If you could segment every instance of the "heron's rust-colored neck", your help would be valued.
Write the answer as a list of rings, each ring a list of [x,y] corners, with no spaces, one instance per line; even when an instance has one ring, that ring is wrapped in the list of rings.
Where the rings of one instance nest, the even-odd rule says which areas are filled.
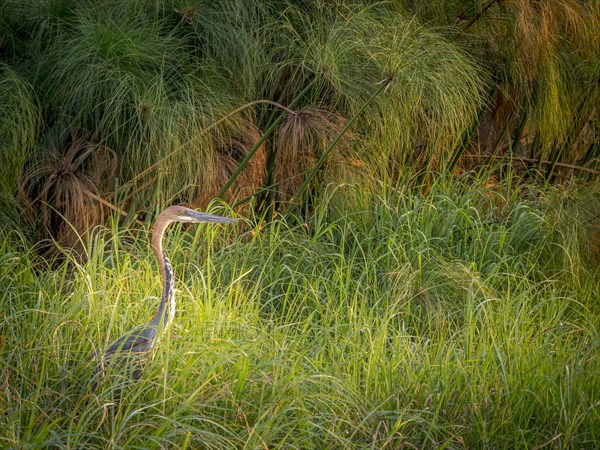
[[[162,291],[161,300],[157,314],[152,321],[153,324],[158,325],[162,322],[164,326],[168,326],[174,315],[174,298],[172,272],[169,261],[163,250],[162,243],[163,237],[165,230],[173,221],[170,217],[168,217],[162,212],[156,220],[151,240],[151,245],[160,269],[163,290]]]
[[[164,282],[165,278],[165,264],[163,258],[162,240],[165,230],[172,222],[172,220],[161,213],[156,219],[152,235],[151,241],[151,245],[159,266],[160,271]]]

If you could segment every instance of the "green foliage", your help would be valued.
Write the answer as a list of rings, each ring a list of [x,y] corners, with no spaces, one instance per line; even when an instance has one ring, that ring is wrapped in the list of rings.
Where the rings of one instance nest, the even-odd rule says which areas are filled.
[[[365,148],[370,163],[376,164],[371,158],[393,164],[409,159],[414,148],[426,145],[428,152],[439,153],[457,138],[472,121],[481,105],[484,75],[461,49],[436,32],[401,14],[385,10],[380,3],[367,7],[316,1],[310,8],[290,7],[285,12],[284,30],[293,42],[281,39],[282,47],[280,51],[286,64],[275,66],[271,84],[277,85],[282,73],[291,75],[292,79],[311,80],[316,88],[310,102],[323,104],[347,117],[356,113],[372,95],[379,81],[388,78],[392,81],[385,95],[378,97],[376,102],[358,126],[363,136],[385,145],[385,158],[378,152]]]
[[[95,448],[168,447],[237,448],[258,447],[337,448],[434,447],[535,447],[550,443],[554,447],[594,448],[598,443],[599,347],[598,256],[585,247],[592,212],[600,209],[597,185],[586,185],[587,197],[574,190],[546,192],[521,188],[508,183],[486,187],[482,181],[464,183],[441,178],[433,184],[429,195],[395,192],[388,186],[363,198],[362,209],[349,214],[339,210],[336,195],[324,195],[307,223],[292,226],[284,220],[244,232],[234,227],[199,226],[186,233],[180,227],[167,235],[165,243],[177,277],[178,309],[175,324],[134,386],[117,378],[108,380],[96,394],[87,385],[94,354],[124,331],[151,318],[160,282],[145,231],[135,235],[117,226],[97,233],[89,245],[85,264],[69,259],[55,270],[44,270],[16,234],[3,234],[0,246],[0,306],[5,313],[0,324],[1,347],[0,442],[6,447],[50,446]]]
[[[428,24],[447,27],[447,32],[470,48],[471,53],[491,74],[500,90],[497,94],[497,105],[489,111],[501,129],[507,119],[506,109],[520,118],[510,123],[510,130],[517,141],[526,136],[525,151],[534,157],[544,160],[556,158],[566,162],[587,164],[591,160],[584,155],[589,148],[588,136],[600,101],[597,83],[600,72],[600,40],[597,30],[600,23],[600,8],[598,2],[584,2],[573,0],[538,2],[534,0],[512,1],[488,0],[455,0],[443,2],[399,1],[409,11]],[[598,148],[596,135],[593,153],[597,160]],[[511,143],[512,151],[519,145]]]
[[[176,151],[179,157],[167,163],[175,174],[182,174],[181,181],[191,180],[205,168],[210,157],[209,143],[202,129],[216,115],[215,108],[220,115],[232,107],[232,103],[227,103],[228,95],[218,89],[218,83],[202,81],[208,74],[200,67],[192,68],[198,62],[188,57],[189,48],[185,40],[171,33],[167,24],[151,17],[124,13],[117,15],[113,9],[90,10],[80,14],[78,22],[66,43],[49,51],[40,70],[48,71],[40,88],[49,93],[48,104],[54,106],[56,116],[64,115],[85,130],[91,130],[93,138],[105,143],[122,155],[122,175],[134,174],[156,162],[166,155]],[[183,185],[176,183],[168,188],[166,195],[172,195],[173,189],[183,189]]]
[[[16,229],[25,223],[19,220],[19,205],[14,196],[16,190],[27,159],[36,144],[40,131],[41,119],[34,93],[29,84],[8,66],[0,61],[0,167],[2,167],[2,175],[0,179],[0,223],[11,223]]]
[[[40,126],[40,115],[31,86],[9,67],[4,64],[0,63],[0,163],[3,170],[3,175],[0,181],[0,191],[3,196],[12,194],[16,188],[18,180],[28,155],[37,140]]]

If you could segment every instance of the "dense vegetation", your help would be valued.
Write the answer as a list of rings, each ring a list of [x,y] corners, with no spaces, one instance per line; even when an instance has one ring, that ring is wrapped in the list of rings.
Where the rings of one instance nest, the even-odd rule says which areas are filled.
[[[600,441],[600,149],[599,144],[600,4],[577,0],[328,1],[240,0],[213,2],[198,0],[3,0],[0,4],[0,330],[0,447],[243,448],[597,448]],[[147,240],[154,214],[169,203],[183,203],[242,219],[239,227],[202,226],[172,230],[165,239],[179,288],[177,320],[138,383],[111,378],[95,393],[87,385],[95,354],[125,331],[151,318],[161,283]]]

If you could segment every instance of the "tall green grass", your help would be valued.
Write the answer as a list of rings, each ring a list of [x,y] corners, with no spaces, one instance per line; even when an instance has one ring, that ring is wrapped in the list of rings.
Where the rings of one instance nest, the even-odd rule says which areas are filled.
[[[40,113],[35,101],[35,95],[30,85],[12,69],[8,66],[0,62],[0,164],[3,169],[0,184],[0,204],[2,208],[0,220],[5,221],[14,221],[18,214],[18,206],[14,199],[14,193],[17,188],[19,179],[29,155],[36,144],[40,130],[41,122]]]
[[[205,226],[168,232],[165,248],[172,257],[179,292],[176,322],[138,383],[111,378],[94,394],[86,386],[94,354],[124,331],[151,318],[161,286],[145,230],[133,233],[116,225],[98,232],[89,244],[86,263],[69,260],[54,270],[46,269],[15,233],[4,232],[0,247],[1,356],[0,363],[0,442],[7,447],[153,448],[158,447],[221,448],[399,448],[459,448],[506,447],[593,448],[598,446],[600,314],[598,272],[588,221],[600,207],[597,195],[517,188],[507,183],[486,189],[481,181],[467,183],[438,179],[427,196],[383,188],[368,195],[362,190],[362,209],[352,212],[341,210],[336,199],[348,185],[322,197],[312,216],[303,223],[283,218],[267,226],[248,230]],[[598,186],[586,186],[587,193],[598,192]]]

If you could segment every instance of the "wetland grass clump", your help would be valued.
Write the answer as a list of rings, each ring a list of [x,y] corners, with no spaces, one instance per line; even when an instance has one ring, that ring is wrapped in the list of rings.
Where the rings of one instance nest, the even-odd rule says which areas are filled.
[[[16,233],[5,234],[0,250],[3,319],[0,323],[2,391],[1,444],[10,447],[34,445],[96,448],[166,446],[216,448],[277,447],[322,448],[396,447],[406,445],[420,448],[543,445],[590,448],[598,444],[599,346],[598,263],[585,248],[586,213],[579,213],[581,204],[558,194],[499,185],[487,193],[484,182],[464,183],[440,179],[433,184],[429,195],[376,193],[363,203],[363,213],[335,214],[335,203],[320,202],[313,216],[300,226],[278,220],[258,231],[198,226],[191,234],[177,227],[165,240],[179,285],[178,310],[174,326],[135,388],[123,391],[116,380],[93,395],[87,385],[94,351],[135,323],[149,319],[161,284],[144,232],[136,236],[117,226],[95,234],[85,263],[69,259],[53,270],[36,271],[38,256],[24,248]],[[590,196],[585,207],[600,208],[596,197]],[[120,390],[120,402],[112,400]]]
[[[18,187],[20,178],[31,151],[35,147],[41,126],[41,115],[35,100],[35,94],[30,84],[7,65],[0,61],[0,167],[2,167],[2,176],[0,182],[0,221],[13,224],[15,228],[25,225],[23,221],[19,220],[20,206],[14,198],[14,194]]]

